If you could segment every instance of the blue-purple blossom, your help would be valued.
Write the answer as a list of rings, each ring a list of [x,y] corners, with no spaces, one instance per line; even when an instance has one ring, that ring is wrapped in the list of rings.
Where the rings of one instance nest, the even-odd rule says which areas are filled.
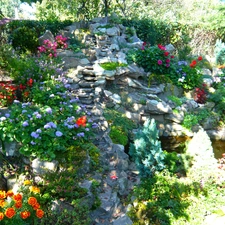
[[[77,133],[77,137],[84,137],[84,133],[82,131],[81,133]]]
[[[29,123],[26,121],[25,120],[22,124],[23,127],[29,126]]]
[[[27,110],[22,110],[22,112],[23,114],[27,112]]]
[[[5,117],[9,118],[11,116],[9,115],[11,114],[7,113],[6,112]]]
[[[35,145],[37,144],[33,141],[31,141],[30,143],[31,145]]]
[[[49,122],[43,126],[45,127],[43,128],[48,129],[53,128],[57,128],[57,125],[56,124],[52,122]]]
[[[60,137],[64,134],[62,132],[58,131],[56,131],[55,134],[57,137]]]
[[[41,129],[37,129],[36,132],[38,133],[42,133],[42,130]]]
[[[39,137],[39,134],[35,132],[32,132],[31,134],[31,138],[32,137],[36,139]]]
[[[89,131],[89,128],[85,128],[86,131]]]
[[[45,109],[46,112],[50,114],[52,114],[52,109],[49,107]]]
[[[93,129],[98,128],[98,124],[97,123],[93,123],[92,126],[92,128],[95,128]]]

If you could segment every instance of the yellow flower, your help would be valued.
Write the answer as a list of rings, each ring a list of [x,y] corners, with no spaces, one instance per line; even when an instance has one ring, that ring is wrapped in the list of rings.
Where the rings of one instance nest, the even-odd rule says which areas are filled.
[[[31,181],[29,180],[25,180],[24,183],[24,185],[30,185],[31,183]]]
[[[29,188],[30,192],[36,193],[40,193],[40,189],[38,187],[34,186],[30,186]]]

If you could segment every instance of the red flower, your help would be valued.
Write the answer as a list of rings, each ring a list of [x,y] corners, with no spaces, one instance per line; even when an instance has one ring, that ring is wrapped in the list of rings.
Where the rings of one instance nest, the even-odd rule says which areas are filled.
[[[201,61],[203,59],[202,56],[199,56],[198,59],[198,61]]]
[[[14,209],[12,208],[7,208],[5,212],[5,216],[9,218],[12,218],[16,213]]]
[[[27,85],[31,87],[32,87],[33,83],[33,79],[30,78],[27,82]]]
[[[192,68],[196,66],[197,62],[196,60],[193,60],[190,65],[191,68],[192,66]]]
[[[86,116],[81,116],[83,117],[78,118],[76,122],[76,123],[78,126],[82,126],[85,127],[86,125],[87,120]]]
[[[169,52],[164,52],[164,56],[168,56],[169,54]]]

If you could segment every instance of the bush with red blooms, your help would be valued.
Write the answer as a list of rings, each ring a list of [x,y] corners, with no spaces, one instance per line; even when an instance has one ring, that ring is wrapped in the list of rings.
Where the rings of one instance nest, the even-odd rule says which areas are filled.
[[[0,84],[0,107],[3,107],[8,106],[13,103],[14,100],[16,99],[21,101],[25,100],[29,97],[30,91],[30,89],[33,85],[33,80],[31,79],[29,79],[26,85],[18,84],[20,85],[13,84],[12,81],[1,81]]]
[[[194,99],[197,103],[204,104],[206,103],[207,97],[206,88],[206,84],[202,84],[202,87],[199,87],[195,88]]]

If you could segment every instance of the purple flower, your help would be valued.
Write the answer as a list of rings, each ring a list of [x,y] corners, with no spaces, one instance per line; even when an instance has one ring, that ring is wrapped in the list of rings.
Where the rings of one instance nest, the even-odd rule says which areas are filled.
[[[37,129],[36,132],[38,133],[42,133],[42,130],[41,129]]]
[[[49,107],[45,109],[46,112],[50,114],[52,114],[52,109]]]
[[[30,143],[31,145],[35,145],[37,144],[33,141],[31,141]]]
[[[58,131],[56,131],[55,134],[57,137],[60,137],[64,134],[62,132]]]
[[[39,137],[39,134],[35,132],[32,132],[31,134],[31,138],[32,137],[36,139]]]
[[[45,125],[44,126],[45,129],[56,128],[57,128],[56,124],[52,122],[50,122]]]
[[[11,116],[9,115],[11,114],[7,113],[6,112],[5,117],[9,118]]]
[[[84,137],[84,133],[82,132],[80,133],[79,134],[78,132],[77,137]]]
[[[22,112],[23,114],[27,112],[27,110],[22,110]]]
[[[26,121],[25,120],[22,124],[23,127],[29,126],[29,123]]]
[[[158,65],[162,65],[162,60],[159,60],[157,61]]]
[[[92,126],[92,128],[98,128],[98,124],[97,123],[93,123]]]

